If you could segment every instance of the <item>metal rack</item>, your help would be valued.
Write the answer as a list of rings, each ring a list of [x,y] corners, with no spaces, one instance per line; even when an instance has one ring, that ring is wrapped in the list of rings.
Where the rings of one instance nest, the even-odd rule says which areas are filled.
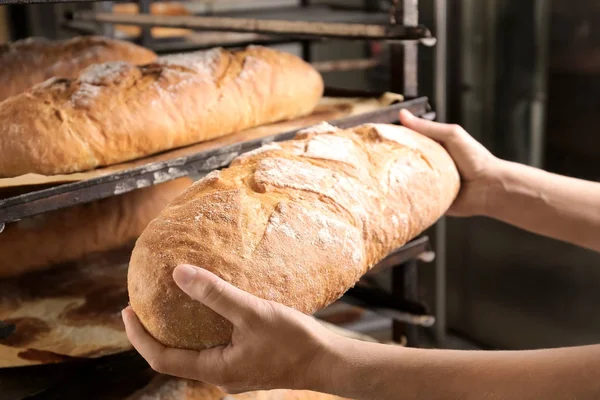
[[[309,59],[310,51],[306,43],[327,38],[387,40],[390,45],[391,91],[405,95],[408,100],[376,111],[333,121],[333,125],[348,127],[367,122],[396,123],[398,111],[404,107],[425,118],[434,118],[427,98],[418,96],[418,47],[421,42],[432,46],[434,40],[429,30],[419,24],[418,0],[393,0],[392,15],[377,14],[342,22],[331,15],[325,23],[313,20],[295,21],[283,20],[275,14],[258,18],[241,18],[232,15],[205,17],[198,16],[182,17],[163,17],[148,15],[150,1],[142,0],[140,4],[141,15],[116,15],[100,10],[76,12],[68,16],[70,28],[87,26],[132,23],[143,27],[141,42],[152,48],[162,46],[162,53],[207,47],[207,43],[199,44],[179,42],[169,43],[153,42],[149,35],[149,26],[165,26],[216,31],[233,31],[265,35],[264,44],[283,42],[299,41],[305,45],[304,57]],[[6,224],[38,214],[96,200],[159,183],[155,177],[161,175],[160,182],[198,173],[202,174],[226,166],[237,155],[256,148],[267,142],[291,139],[296,130],[264,138],[234,144],[166,161],[150,163],[113,174],[80,182],[51,187],[0,200],[0,233]],[[418,346],[417,326],[432,326],[434,319],[418,300],[418,257],[429,250],[429,238],[422,237],[395,252],[379,265],[379,269],[391,268],[392,290],[391,294],[372,286],[358,286],[347,293],[342,300],[372,310],[393,319],[393,338],[398,341],[405,337],[409,346]],[[125,382],[124,376],[118,376],[120,371],[130,371],[136,368],[140,374],[148,368],[133,352],[91,361],[79,361],[69,375],[68,382],[80,381],[81,374],[108,374],[107,382]],[[57,385],[59,375],[47,382],[37,398],[63,398]],[[16,4],[72,2],[75,0],[0,0],[0,4]],[[370,94],[329,89],[329,95],[366,96]],[[11,327],[0,325],[0,333],[10,334]],[[5,377],[19,372],[7,371],[8,375],[0,375],[0,384]],[[33,369],[53,371],[52,365]],[[85,392],[72,391],[82,399]],[[386,19],[391,16],[396,24],[389,24]],[[87,382],[89,378],[82,377],[80,382]],[[92,2],[96,0],[79,0],[79,2]],[[240,45],[244,42],[236,42],[229,45]]]

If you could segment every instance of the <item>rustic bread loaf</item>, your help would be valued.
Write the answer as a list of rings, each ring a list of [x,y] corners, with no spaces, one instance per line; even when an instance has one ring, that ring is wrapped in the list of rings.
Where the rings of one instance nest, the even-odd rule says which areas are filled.
[[[0,234],[0,278],[18,275],[57,264],[75,260],[89,253],[113,249],[134,241],[138,237],[149,222],[173,199],[192,183],[188,177],[94,202],[42,214],[6,225],[5,231]]]
[[[78,37],[66,40],[52,41],[40,38],[30,38],[6,44],[0,46],[0,101],[23,92],[31,87],[52,77],[75,78],[87,67],[94,64],[115,61],[123,61],[135,64],[146,64],[155,60],[156,56],[152,51],[125,41],[114,40],[101,37],[89,36],[91,37]],[[5,125],[7,120],[2,120]]]
[[[0,177],[11,177],[27,173],[54,174],[76,172],[125,161],[221,136],[256,126],[309,114],[316,105],[323,92],[323,83],[319,74],[309,65],[294,55],[266,48],[251,46],[244,50],[232,52],[218,48],[209,51],[167,56],[152,64],[139,67],[123,62],[97,64],[85,70],[77,80],[51,79],[18,96],[14,96],[0,103],[0,132]]]
[[[200,382],[172,377],[164,375],[157,375],[148,385],[129,396],[126,400],[238,400],[344,400],[338,397],[326,394],[308,391],[288,390],[284,389],[268,391],[257,391],[233,395],[229,395],[225,393],[216,386]]]
[[[377,262],[434,223],[449,208],[459,189],[459,175],[451,158],[439,144],[404,127],[369,124],[342,131],[325,124],[302,131],[294,140],[268,145],[235,159],[229,168],[211,173],[181,194],[152,221],[139,238],[133,251],[128,274],[128,287],[131,305],[148,332],[165,345],[181,348],[201,349],[229,343],[232,324],[207,308],[192,300],[177,287],[172,278],[172,271],[178,264],[187,263],[205,268],[242,289],[262,298],[282,303],[305,313],[312,313],[336,300]]]

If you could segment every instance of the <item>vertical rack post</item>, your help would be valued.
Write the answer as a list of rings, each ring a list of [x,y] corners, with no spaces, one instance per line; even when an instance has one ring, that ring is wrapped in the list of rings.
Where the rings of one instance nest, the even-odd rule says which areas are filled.
[[[408,42],[390,42],[389,46],[390,56],[390,72],[391,92],[401,93],[407,97],[418,97],[418,41]],[[411,261],[392,269],[392,294],[396,297],[411,300],[417,300],[418,294],[418,274],[416,261]],[[417,26],[419,17],[418,0],[399,0],[397,6],[395,18],[397,24]],[[408,346],[416,346],[418,341],[418,331],[417,327],[394,321],[392,329],[393,340],[400,342],[404,336]]]
[[[389,43],[390,59],[390,69],[391,89],[393,92],[400,93],[407,97],[414,97],[418,96],[418,41],[400,42],[393,41]],[[396,12],[396,23],[406,25],[417,26],[419,19],[418,0],[399,0]]]
[[[111,13],[114,3],[111,1],[105,1],[101,2],[97,2],[93,4],[94,11],[100,12]],[[103,24],[98,24],[98,30],[99,30],[98,34],[107,37],[114,37],[114,26],[111,24],[105,23]]]
[[[302,58],[307,62],[311,62],[312,60],[312,54],[311,47],[312,49],[312,44],[310,40],[303,40],[301,41],[302,51]],[[303,9],[310,6],[310,0],[301,0],[300,3]]]
[[[152,41],[151,28],[147,26],[143,26],[141,29],[140,44],[144,47],[149,47]],[[151,4],[152,0],[139,0],[139,14],[151,14]]]

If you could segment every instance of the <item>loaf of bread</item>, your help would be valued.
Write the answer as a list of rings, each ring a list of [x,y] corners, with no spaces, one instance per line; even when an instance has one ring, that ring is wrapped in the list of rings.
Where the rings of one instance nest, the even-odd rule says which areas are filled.
[[[150,14],[154,15],[177,16],[183,16],[191,14],[183,4],[174,2],[166,3],[164,2],[150,3]],[[152,37],[159,38],[185,36],[194,32],[188,29],[164,27],[153,27],[150,31]],[[112,6],[112,10],[114,14],[134,15],[139,14],[139,5],[136,3],[117,3]],[[141,27],[132,25],[115,25],[115,31],[131,37],[138,37],[141,33]]]
[[[338,397],[326,394],[308,391],[287,390],[283,389],[268,391],[257,391],[233,395],[229,395],[225,393],[216,386],[200,382],[163,375],[157,375],[148,385],[129,396],[126,400],[238,400],[344,400]]]
[[[361,276],[391,251],[401,246],[431,225],[449,208],[459,189],[459,176],[453,161],[443,147],[429,139],[403,127],[388,125],[369,124],[342,130],[323,124],[300,132],[294,140],[271,144],[238,157],[229,168],[211,173],[181,194],[150,223],[138,240],[133,251],[128,274],[130,304],[149,333],[165,345],[179,348],[202,349],[229,343],[232,328],[229,322],[201,304],[192,300],[178,288],[172,278],[173,269],[179,264],[187,263],[205,268],[238,287],[259,297],[284,304],[305,313],[313,313],[334,301],[357,282]]]
[[[256,126],[309,114],[322,96],[323,84],[321,77],[310,65],[294,55],[266,48],[251,46],[244,50],[233,52],[218,48],[194,53],[166,56],[155,63],[140,67],[124,62],[97,64],[86,69],[77,80],[51,79],[20,95],[14,96],[0,103],[0,135],[0,177],[12,177],[27,173],[38,173],[48,175],[81,171],[134,159],[166,150],[214,138]]]
[[[5,229],[0,235],[0,278],[19,275],[28,272],[75,260],[89,253],[115,249],[132,242],[138,237],[149,222],[172,200],[192,183],[188,177],[90,203],[75,206],[42,214],[7,225]]]
[[[79,37],[66,40],[52,41],[40,38],[29,38],[0,46],[0,101],[23,92],[35,85],[52,77],[75,78],[87,67],[94,64],[115,61],[123,61],[135,64],[146,64],[155,60],[156,56],[152,51],[128,42],[91,36],[89,37]],[[7,124],[8,120],[3,120],[3,124]]]

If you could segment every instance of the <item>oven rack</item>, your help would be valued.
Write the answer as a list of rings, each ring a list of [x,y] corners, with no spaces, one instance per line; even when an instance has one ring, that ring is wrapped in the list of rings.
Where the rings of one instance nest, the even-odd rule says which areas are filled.
[[[201,30],[234,32],[285,36],[306,39],[324,39],[387,40],[417,40],[432,39],[431,32],[425,27],[421,25],[416,26],[364,23],[349,23],[325,21],[300,21],[301,16],[294,16],[295,20],[289,19],[262,19],[234,17],[194,16],[169,16],[145,14],[130,15],[91,11],[77,11],[68,15],[68,19],[75,21],[108,24],[134,25],[144,27],[151,27],[155,26]]]
[[[97,198],[111,196],[115,193],[100,195],[92,189],[87,189],[87,183],[80,187],[72,186],[78,184],[60,185],[70,188],[64,193],[39,191],[26,198],[18,196],[0,201],[0,233],[4,226],[4,221],[20,219],[13,217],[38,214],[47,211],[93,200]],[[412,40],[385,40],[389,46],[390,62],[389,66],[391,78],[389,91],[402,94],[409,99],[408,103],[426,99],[419,97],[418,82],[418,44],[434,45],[435,39],[426,37]],[[409,301],[415,301],[419,298],[418,293],[417,267],[418,257],[416,256],[401,264],[394,264],[392,271],[392,292],[394,296],[403,298]],[[388,24],[415,28],[419,27],[419,10],[420,4],[418,0],[389,0],[393,4],[389,15],[394,18],[388,19]],[[147,46],[160,53],[165,53],[194,50],[203,46],[210,47],[205,44],[187,43],[181,39],[160,41],[151,37],[149,25],[142,27],[141,44]],[[290,37],[282,35],[263,35],[261,39],[256,40],[252,39],[245,43],[232,41],[225,46],[236,46],[253,43],[260,44],[301,43],[303,56],[309,63],[311,58],[310,43],[328,38],[315,35],[294,40]],[[95,11],[106,11],[110,3],[97,0],[0,0],[0,5],[12,4],[53,3],[97,3],[93,6]],[[393,329],[394,340],[402,341],[405,337],[409,346],[418,345],[417,331],[413,325],[395,321]],[[113,36],[112,24],[100,24],[76,21],[67,21],[66,25],[83,29],[97,25],[93,33]],[[152,0],[138,0],[141,13],[149,13],[149,6]],[[396,122],[392,118],[375,121],[365,119],[361,122]],[[420,116],[431,118],[435,116],[426,105],[427,111]],[[365,0],[365,16],[368,8],[373,6],[375,1]],[[310,0],[301,0],[301,9],[309,6]],[[345,22],[369,24],[367,20],[340,21]],[[58,395],[51,395],[38,398],[63,398]],[[272,140],[284,140],[285,133],[276,137]],[[89,194],[90,198],[79,198],[80,193]],[[387,22],[369,22],[374,25],[385,24]],[[221,43],[210,43],[211,48]],[[444,103],[438,100],[437,104],[441,107]],[[244,11],[243,16],[247,17],[251,15]],[[74,193],[75,188],[82,192]],[[195,167],[190,163],[190,168]],[[57,202],[58,206],[52,203]],[[32,210],[27,210],[31,206]]]
[[[46,212],[56,210],[113,196],[193,174],[205,174],[213,170],[225,167],[238,155],[255,149],[268,142],[288,140],[295,136],[297,130],[238,143],[164,161],[150,163],[126,170],[78,182],[65,184],[45,189],[38,190],[0,200],[0,233],[4,224]],[[407,109],[419,116],[432,117],[427,98],[423,97],[402,102],[370,112],[340,119],[329,123],[343,129],[369,122],[390,123],[397,121],[399,110]],[[334,89],[331,93],[340,93]]]

